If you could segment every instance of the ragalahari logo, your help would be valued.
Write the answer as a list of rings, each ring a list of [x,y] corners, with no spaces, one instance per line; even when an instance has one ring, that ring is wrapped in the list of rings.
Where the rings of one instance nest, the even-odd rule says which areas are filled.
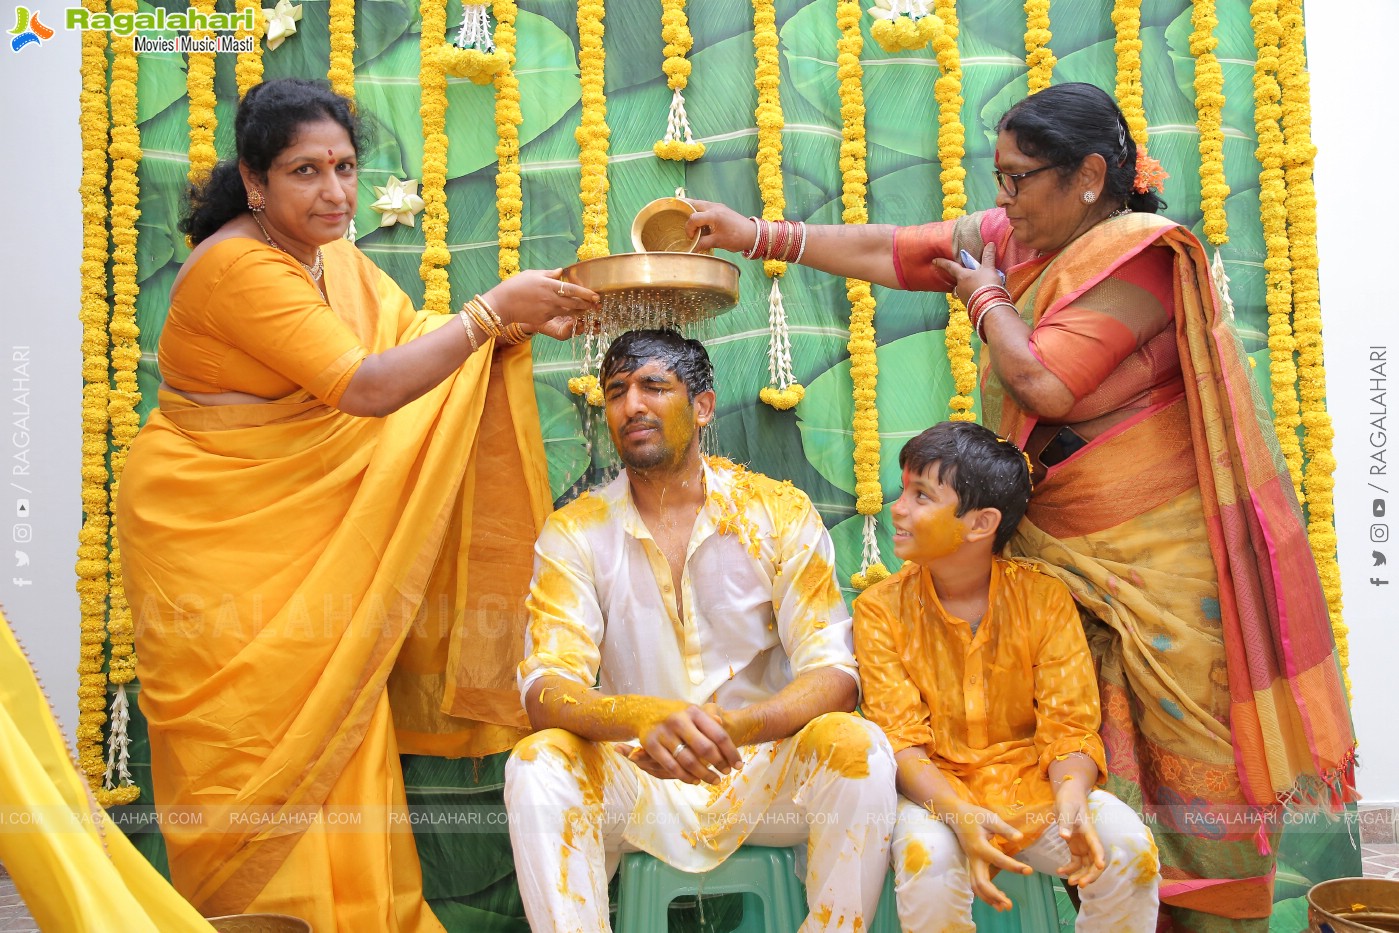
[[[15,26],[9,33],[13,37],[10,43],[12,50],[16,53],[28,45],[38,45],[54,36],[54,31],[40,23],[38,10],[31,13],[28,8],[21,6],[16,8],[16,15]]]

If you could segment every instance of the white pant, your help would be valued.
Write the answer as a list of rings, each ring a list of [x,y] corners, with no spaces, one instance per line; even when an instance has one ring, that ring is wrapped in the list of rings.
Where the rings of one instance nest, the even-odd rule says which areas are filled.
[[[891,852],[901,929],[909,933],[974,933],[972,910],[973,896],[968,863],[953,831],[920,806],[900,796]],[[1150,933],[1156,929],[1158,906],[1159,862],[1151,834],[1132,809],[1105,791],[1091,791],[1088,806],[1108,864],[1100,877],[1080,890],[1081,905],[1075,928],[1078,933]],[[1014,857],[1038,871],[1054,876],[1072,857],[1054,825],[1049,825],[1036,841]]]
[[[658,779],[644,772],[606,743],[589,742],[558,728],[535,733],[517,745],[506,767],[505,799],[520,890],[530,927],[539,933],[608,931],[607,884],[624,851],[645,851],[682,870],[701,872],[716,866],[743,843],[790,847],[805,842],[806,884],[811,912],[801,931],[867,929],[877,907],[887,867],[889,838],[895,810],[894,761],[888,742],[878,728],[853,714],[831,713],[817,717],[792,738],[741,748],[745,764],[714,787]]]

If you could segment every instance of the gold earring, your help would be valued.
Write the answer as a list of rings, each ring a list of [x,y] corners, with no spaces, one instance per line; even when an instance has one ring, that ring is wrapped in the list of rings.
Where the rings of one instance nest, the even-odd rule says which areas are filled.
[[[250,211],[255,212],[260,212],[264,210],[266,206],[266,197],[260,189],[253,189],[247,192],[247,206]]]

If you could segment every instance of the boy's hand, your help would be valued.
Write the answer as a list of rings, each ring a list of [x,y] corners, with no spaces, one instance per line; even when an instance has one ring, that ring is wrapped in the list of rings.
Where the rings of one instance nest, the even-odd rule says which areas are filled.
[[[1094,826],[1087,800],[1086,781],[1066,779],[1055,787],[1055,804],[1056,820],[1060,836],[1067,843],[1071,857],[1069,862],[1057,869],[1068,884],[1083,887],[1095,881],[1102,873],[1106,866],[1104,852]]]
[[[1023,835],[991,810],[960,801],[957,805],[942,810],[938,815],[941,820],[952,828],[967,859],[974,893],[998,911],[1011,910],[1012,902],[991,880],[991,867],[1024,875],[1033,874],[1032,868],[1004,853],[993,843],[993,838],[998,836],[1012,842],[1018,841]]]

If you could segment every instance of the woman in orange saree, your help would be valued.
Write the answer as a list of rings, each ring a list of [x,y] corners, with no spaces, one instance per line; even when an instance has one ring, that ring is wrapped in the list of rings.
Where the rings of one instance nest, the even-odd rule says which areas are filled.
[[[1097,87],[1070,84],[1052,87],[1012,107],[997,127],[998,209],[916,228],[804,228],[802,264],[899,288],[956,292],[968,305],[983,341],[983,418],[1036,460],[1035,494],[1008,553],[1043,560],[1077,597],[1098,663],[1111,792],[1140,810],[1155,834],[1162,856],[1161,899],[1177,931],[1264,930],[1271,910],[1274,860],[1269,846],[1283,802],[1297,795],[1349,794],[1354,740],[1324,600],[1291,483],[1199,243],[1187,230],[1155,214],[1162,202],[1136,178],[1137,152],[1115,103]],[[764,244],[763,230],[719,205],[703,205],[689,223],[712,228],[699,245],[743,250]],[[955,261],[964,251],[981,262],[976,270]]]
[[[563,337],[596,296],[542,272],[521,272],[454,316],[415,312],[403,292],[342,236],[355,209],[357,126],[347,101],[310,82],[278,80],[255,87],[240,105],[235,132],[239,154],[193,194],[187,229],[197,246],[176,280],[158,357],[165,383],[125,467],[116,513],[125,585],[135,617],[141,708],[149,723],[153,780],[175,887],[205,915],[271,911],[300,916],[318,930],[441,930],[425,902],[398,757],[400,752],[479,756],[509,748],[526,725],[512,681],[524,630],[518,607],[529,580],[533,539],[550,506],[526,337],[538,330]]]

